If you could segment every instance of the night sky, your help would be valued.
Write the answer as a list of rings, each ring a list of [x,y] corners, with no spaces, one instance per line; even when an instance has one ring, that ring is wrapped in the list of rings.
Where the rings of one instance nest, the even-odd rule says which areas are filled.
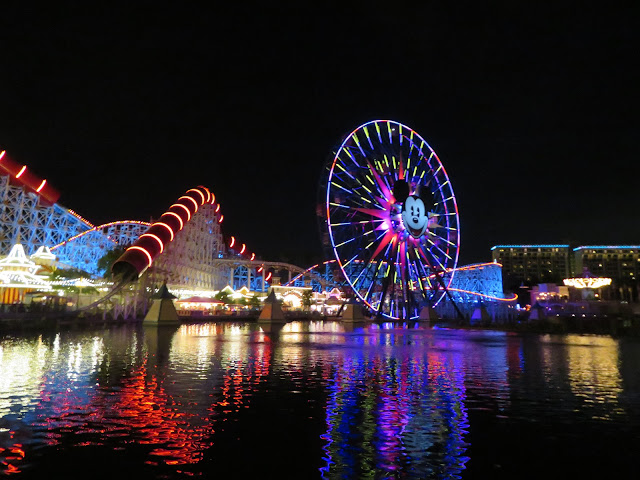
[[[264,259],[289,261],[305,266],[323,257],[315,209],[321,169],[345,135],[364,122],[375,119],[393,119],[415,129],[438,154],[449,175],[457,199],[461,226],[461,264],[490,260],[490,247],[506,243],[640,244],[638,189],[640,80],[638,10],[602,3],[598,9],[526,2],[419,2],[422,6],[399,2],[363,2],[338,8],[302,6],[279,8],[268,2],[259,8],[218,6],[218,1],[203,9],[192,2],[137,2],[135,7],[114,2],[76,6],[55,2],[44,8],[31,2],[15,2],[16,6],[2,5],[0,35],[0,146],[63,193],[60,202],[97,224],[118,219],[148,220],[162,214],[186,189],[202,184],[210,187],[222,204],[224,235],[234,235]]]

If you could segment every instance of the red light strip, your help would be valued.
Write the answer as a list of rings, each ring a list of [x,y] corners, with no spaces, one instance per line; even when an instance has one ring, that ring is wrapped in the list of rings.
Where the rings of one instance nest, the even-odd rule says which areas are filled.
[[[148,251],[145,249],[141,247],[135,245],[128,248],[127,251],[132,250],[138,250],[143,252],[146,256],[148,260],[148,267],[150,267],[152,263],[152,258]]]
[[[209,189],[206,187],[202,185],[200,185],[196,188],[204,190],[206,192],[207,196],[203,203],[209,203],[211,199],[211,195],[212,195]],[[187,193],[189,191],[188,189]]]
[[[246,249],[246,245],[244,244],[242,244],[242,247],[240,251],[240,254],[243,254]]]
[[[218,221],[218,223],[221,223],[223,221],[224,215],[221,215]]]
[[[269,272],[265,278],[265,281],[271,280],[270,279],[272,275],[272,272]]]
[[[233,248],[233,247],[235,243],[235,237],[232,236],[231,238],[231,242],[230,243],[229,248]]]
[[[25,164],[18,173],[15,178],[20,178],[25,171],[27,167]]]
[[[4,149],[1,153],[0,151],[0,159],[1,161],[4,156],[5,156],[6,152]]]
[[[185,193],[188,193],[192,191],[197,192],[202,198],[202,204],[207,203],[207,200],[206,200],[204,195],[200,190],[193,188],[186,191],[188,192]],[[200,188],[202,188],[201,186]]]
[[[198,210],[198,205],[196,201],[191,197],[186,195],[184,196],[179,197],[179,200],[183,199],[187,199],[193,202],[195,209],[194,213],[196,213]]]
[[[38,193],[42,190],[46,183],[47,182],[45,178],[44,181],[43,179],[40,185],[36,190],[37,193],[38,191]]]
[[[215,196],[212,192],[211,195],[211,197],[210,204],[214,204],[215,200]]]
[[[221,206],[220,205],[219,203],[216,207],[215,212],[216,213],[219,211]]]
[[[250,260],[253,261],[255,258],[255,253],[252,253],[251,256]]]
[[[182,204],[176,203],[170,206],[172,207],[169,208],[175,207],[177,206],[183,208],[187,213],[187,217],[188,215],[187,221],[190,221],[191,217],[191,213],[189,209],[184,205]]]
[[[174,237],[174,233],[170,226],[163,222],[157,222],[152,225],[152,226],[159,225],[164,226],[170,232],[171,238],[170,236],[170,241],[173,241]]]
[[[179,215],[174,212],[164,212],[166,213],[162,215],[170,215],[174,216],[179,220],[180,224],[180,229],[181,231],[184,226],[184,223],[182,219]],[[187,207],[182,206],[185,208]]]
[[[140,235],[139,239],[140,238],[147,236],[153,238],[157,241],[160,246],[160,253],[162,253],[164,249],[164,245],[160,238],[153,234],[147,233],[143,233],[145,234]]]

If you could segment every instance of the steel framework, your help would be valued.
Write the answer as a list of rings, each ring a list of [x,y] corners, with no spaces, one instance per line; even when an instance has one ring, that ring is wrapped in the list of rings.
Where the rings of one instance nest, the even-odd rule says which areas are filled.
[[[29,191],[22,186],[12,184],[10,175],[1,175],[0,180],[0,242],[0,255],[7,255],[15,243],[21,243],[27,255],[31,255],[41,246],[51,246],[56,245],[80,233],[90,230],[94,226],[76,213],[57,204],[49,205],[37,194]]]

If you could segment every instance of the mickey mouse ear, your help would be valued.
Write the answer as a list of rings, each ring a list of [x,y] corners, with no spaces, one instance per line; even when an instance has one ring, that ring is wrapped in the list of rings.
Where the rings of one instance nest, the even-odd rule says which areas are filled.
[[[393,195],[395,198],[396,202],[404,202],[409,195],[409,187],[408,183],[404,180],[399,180],[395,182],[393,189]]]
[[[434,204],[434,197],[433,193],[425,186],[423,185],[419,187],[418,191],[418,195],[422,200],[424,204],[427,209],[432,207]]]

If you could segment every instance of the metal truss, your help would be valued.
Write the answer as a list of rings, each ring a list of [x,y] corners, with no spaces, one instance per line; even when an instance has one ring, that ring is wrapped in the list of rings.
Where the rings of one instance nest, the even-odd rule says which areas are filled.
[[[469,265],[450,271],[445,274],[445,285],[453,274],[453,279],[449,287],[450,292],[457,303],[475,303],[479,300],[484,302],[493,301],[505,301],[509,299],[504,295],[502,283],[502,266],[497,263],[482,263]]]
[[[31,255],[41,246],[50,246],[58,244],[78,234],[89,230],[94,226],[74,212],[57,204],[49,205],[45,204],[37,194],[27,191],[24,187],[11,184],[10,176],[0,176],[0,197],[2,201],[0,205],[0,255],[7,255],[14,244],[18,242],[22,244],[27,255]]]
[[[82,232],[50,248],[58,257],[60,262],[72,267],[85,271],[95,276],[102,273],[97,266],[98,260],[111,250],[117,247],[130,245],[149,227],[151,223],[131,220],[122,220],[94,227],[87,231]]]

